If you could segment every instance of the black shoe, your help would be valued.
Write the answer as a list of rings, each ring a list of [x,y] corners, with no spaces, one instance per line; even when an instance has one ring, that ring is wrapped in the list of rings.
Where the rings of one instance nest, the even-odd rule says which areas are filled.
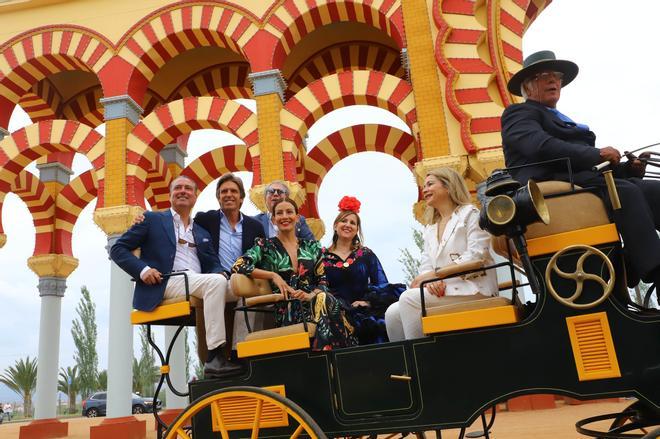
[[[217,355],[210,361],[206,362],[204,368],[204,372],[205,378],[211,378],[236,374],[242,371],[242,367],[240,365],[233,363],[226,359],[225,359],[223,355]]]

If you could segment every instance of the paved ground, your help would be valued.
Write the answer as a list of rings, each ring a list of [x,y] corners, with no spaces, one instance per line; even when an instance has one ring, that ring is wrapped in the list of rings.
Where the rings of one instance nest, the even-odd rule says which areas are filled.
[[[569,406],[561,405],[554,409],[517,412],[499,412],[491,437],[495,439],[576,439],[585,437],[576,433],[574,425],[577,420],[594,415],[621,411],[631,403],[627,401],[613,403],[609,402]],[[84,418],[70,418],[69,423],[69,439],[81,439],[89,437],[89,427],[102,422],[103,418],[90,419]],[[19,427],[25,423],[9,423],[0,425],[0,438],[7,439],[18,439]],[[138,415],[138,418],[147,420],[147,438],[154,439],[153,419],[152,415]],[[450,430],[443,433],[443,439],[457,439],[459,430]],[[435,438],[435,434],[426,434],[427,439]]]

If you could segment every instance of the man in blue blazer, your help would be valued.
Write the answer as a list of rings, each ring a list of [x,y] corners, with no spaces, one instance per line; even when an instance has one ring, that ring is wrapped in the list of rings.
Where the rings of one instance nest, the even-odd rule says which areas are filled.
[[[256,238],[265,238],[264,229],[261,222],[249,216],[242,214],[240,210],[246,195],[242,180],[238,177],[231,173],[226,173],[218,181],[216,187],[216,196],[220,206],[220,210],[212,210],[205,212],[199,212],[195,215],[194,222],[203,227],[210,233],[213,249],[218,255],[223,272],[229,275],[235,261],[253,246]]]
[[[636,159],[620,164],[620,151],[610,146],[595,148],[595,134],[585,125],[574,121],[556,109],[562,87],[567,85],[577,76],[578,66],[569,60],[557,60],[552,51],[539,51],[525,59],[521,70],[511,77],[507,87],[511,93],[526,98],[525,102],[508,106],[502,116],[502,137],[505,159],[507,167],[532,165],[511,170],[512,176],[524,184],[530,179],[537,181],[548,180],[559,180],[568,181],[567,163],[561,162],[539,165],[534,163],[554,159],[569,158],[574,182],[580,186],[599,188],[605,202],[609,203],[605,181],[601,173],[591,170],[594,165],[608,161],[614,173],[616,186],[623,206],[614,217],[623,238],[629,271],[627,277],[630,286],[636,285],[640,278],[660,286],[660,239],[656,231],[660,229],[660,181],[642,180],[645,173],[645,162]]]
[[[267,212],[256,215],[254,218],[261,222],[267,237],[274,237],[277,233],[277,231],[271,220],[272,216],[271,210],[275,203],[290,196],[289,189],[283,181],[277,180],[270,183],[265,190],[265,203],[267,208]],[[315,240],[315,238],[308,225],[304,216],[299,215],[299,219],[296,225],[296,235],[298,239]]]
[[[225,301],[237,300],[228,291],[228,281],[223,275],[217,254],[213,249],[210,234],[191,220],[191,212],[197,198],[197,188],[195,182],[183,175],[173,180],[170,186],[170,197],[171,209],[161,212],[145,212],[143,221],[134,225],[118,239],[111,249],[110,255],[113,261],[136,280],[133,302],[134,309],[151,311],[164,299],[185,295],[183,275],[163,279],[162,274],[187,269],[190,294],[203,300],[208,355],[204,370],[206,376],[218,376],[240,371],[240,366],[229,362],[221,352],[226,340],[224,317]],[[132,253],[137,248],[141,249],[139,258]]]

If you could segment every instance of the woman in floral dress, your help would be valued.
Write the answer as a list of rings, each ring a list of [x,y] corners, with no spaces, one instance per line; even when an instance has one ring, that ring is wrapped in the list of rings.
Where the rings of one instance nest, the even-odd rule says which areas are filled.
[[[356,198],[346,196],[341,199],[338,206],[340,211],[333,224],[334,233],[330,247],[322,250],[323,262],[331,293],[338,299],[346,313],[350,323],[354,328],[360,345],[386,342],[388,341],[384,318],[384,313],[388,306],[397,301],[399,296],[405,289],[404,284],[390,284],[378,258],[370,249],[362,245],[361,221],[359,216],[360,202]]]
[[[316,330],[312,346],[313,350],[328,350],[333,348],[351,346],[356,344],[352,326],[348,324],[339,302],[329,293],[321,256],[321,245],[316,241],[298,239],[295,235],[295,226],[298,220],[298,208],[294,201],[287,198],[277,202],[272,209],[272,221],[279,231],[275,237],[268,239],[258,238],[253,247],[237,260],[232,269],[236,273],[244,274],[256,279],[265,279],[269,280],[274,293],[283,293],[287,298],[299,300],[276,305],[276,325],[282,326],[300,323],[304,321],[316,323]]]

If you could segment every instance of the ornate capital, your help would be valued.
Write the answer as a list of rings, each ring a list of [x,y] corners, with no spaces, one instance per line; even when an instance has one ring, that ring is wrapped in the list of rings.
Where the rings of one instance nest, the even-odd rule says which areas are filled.
[[[46,296],[50,296],[63,297],[66,289],[66,279],[58,277],[51,277],[47,276],[45,277],[40,277],[38,287],[40,297]]]
[[[36,166],[40,173],[38,178],[43,182],[56,182],[66,186],[69,183],[71,175],[73,175],[73,171],[68,167],[61,163],[57,162],[53,162],[51,163],[37,164]]]
[[[400,56],[401,64],[406,73],[406,75],[408,82],[411,82],[410,73],[410,65],[408,53],[408,49],[404,47],[405,48],[402,48],[400,52]]]
[[[413,204],[412,209],[413,215],[417,221],[423,225],[427,225],[431,223],[433,214],[431,209],[429,208],[424,200],[420,200]]]
[[[0,233],[0,248],[4,247],[7,241],[7,235],[3,233]]]
[[[173,143],[165,146],[161,151],[160,154],[165,162],[169,164],[175,164],[183,169],[185,166],[185,159],[188,154],[177,143]]]
[[[122,206],[117,206],[101,208],[96,209],[94,213],[94,222],[108,235],[119,235],[124,233],[133,223],[134,218],[143,212],[143,208],[139,206],[121,205]]]
[[[444,167],[448,167],[452,168],[462,175],[464,175],[468,167],[468,161],[467,156],[443,156],[441,157],[435,157],[424,159],[416,163],[414,167],[414,170],[418,185],[421,186],[429,170]]]
[[[265,202],[265,191],[269,184],[255,185],[250,189],[249,197],[252,203],[262,212],[266,212],[267,208]],[[284,183],[288,188],[290,193],[289,197],[296,202],[299,207],[305,202],[306,196],[305,191],[299,183],[295,182],[284,181]]]
[[[65,279],[78,267],[78,259],[74,257],[61,254],[42,254],[28,258],[28,265],[31,270],[41,278],[52,277],[61,278]]]
[[[469,177],[476,183],[483,181],[496,169],[500,169],[505,167],[503,150],[499,148],[497,149],[492,149],[480,151],[477,152],[476,156],[469,156]]]
[[[325,228],[324,223],[321,219],[315,218],[306,218],[306,221],[315,238],[319,241],[325,233]]]
[[[104,120],[106,121],[125,118],[131,121],[134,125],[138,123],[140,115],[143,113],[143,109],[128,95],[121,95],[119,96],[109,97],[100,99],[100,103],[104,106]]]
[[[248,75],[248,79],[252,82],[254,97],[258,96],[276,93],[280,96],[281,99],[284,103],[284,91],[286,88],[286,84],[282,75],[279,69],[274,69],[265,71],[252,73]]]

